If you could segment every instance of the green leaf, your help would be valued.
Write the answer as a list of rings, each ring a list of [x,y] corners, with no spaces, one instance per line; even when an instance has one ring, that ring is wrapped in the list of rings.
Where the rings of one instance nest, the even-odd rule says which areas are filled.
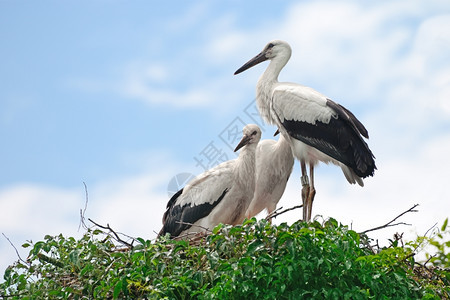
[[[441,228],[441,231],[445,231],[447,227],[448,223],[448,218],[446,218]]]
[[[80,262],[79,261],[79,256],[81,252],[81,250],[80,249],[76,249],[72,251],[71,251],[69,255],[69,260],[73,265],[78,266],[79,266]]]
[[[225,226],[221,223],[215,227],[212,231],[213,234],[216,234]]]
[[[90,272],[95,269],[94,265],[90,264],[87,264],[80,272],[80,276],[84,276],[86,274]]]
[[[256,220],[256,218],[252,217],[254,218],[249,219],[245,219],[243,223],[244,226],[252,225],[255,224]]]
[[[121,280],[119,280],[115,286],[114,289],[113,294],[113,298],[116,299],[119,297],[121,290],[122,292],[123,281]]]
[[[345,262],[345,268],[346,270],[350,270],[352,265],[351,263],[352,262],[348,260],[346,261]]]
[[[42,248],[45,244],[43,241],[40,241],[36,243],[35,244],[33,248],[30,252],[30,254],[35,255],[37,255]]]
[[[92,233],[93,235],[97,235],[105,233],[103,231],[99,229],[95,229]]]
[[[263,242],[259,240],[255,240],[248,245],[247,250],[247,254],[251,255],[255,253],[254,252],[258,250],[264,246],[264,244]]]

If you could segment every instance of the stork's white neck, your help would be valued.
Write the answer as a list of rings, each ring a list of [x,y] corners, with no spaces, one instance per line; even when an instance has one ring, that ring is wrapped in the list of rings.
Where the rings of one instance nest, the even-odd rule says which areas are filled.
[[[286,51],[278,54],[277,56],[271,59],[270,63],[265,71],[261,76],[258,81],[256,89],[256,97],[258,109],[263,120],[268,123],[273,125],[277,125],[276,120],[271,116],[270,111],[270,104],[272,97],[273,89],[278,81],[278,77],[281,71],[290,59],[291,53],[290,51]]]
[[[260,81],[263,77],[265,81],[274,82],[278,82],[278,77],[281,71],[287,63],[289,60],[291,56],[291,49],[287,44],[286,47],[284,47],[275,54],[275,56],[270,59],[270,63],[260,79]]]
[[[276,144],[277,147],[281,149],[289,149],[291,147],[289,142],[284,136],[281,132],[279,135],[280,135],[278,140]]]
[[[255,172],[256,168],[255,163],[255,156],[256,148],[257,144],[251,144],[245,146],[241,151],[237,160],[236,171],[236,183],[242,183],[246,186],[242,188],[252,191],[253,191],[255,187]]]

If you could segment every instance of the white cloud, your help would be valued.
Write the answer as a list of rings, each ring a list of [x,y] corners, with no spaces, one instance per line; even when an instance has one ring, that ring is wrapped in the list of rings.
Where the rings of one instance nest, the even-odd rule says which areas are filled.
[[[0,190],[0,224],[1,232],[8,236],[19,251],[24,260],[29,253],[19,246],[27,240],[42,240],[46,234],[55,235],[62,233],[75,236],[78,225],[79,210],[83,202],[83,192],[81,188],[79,191],[54,187],[31,184],[21,184]],[[15,251],[3,236],[0,239],[0,272],[4,271],[8,265],[17,260]]]
[[[401,78],[399,88],[393,87],[392,92],[396,94],[393,98],[402,103],[407,109],[416,108],[418,113],[422,114],[423,118],[419,120],[415,120],[416,122],[427,123],[431,117],[435,121],[438,119],[447,119],[450,115],[449,103],[450,95],[450,40],[447,28],[450,28],[450,14],[430,18],[423,21],[414,37],[413,47],[410,53],[401,63],[401,71],[396,74]]]
[[[153,170],[154,173],[148,173],[101,184],[93,188],[91,193],[92,201],[89,205],[88,211],[88,215],[91,215],[93,220],[101,224],[108,223],[117,230],[135,237],[154,238],[161,227],[161,219],[167,203],[168,199],[166,188],[169,181],[174,174],[169,168],[160,168],[161,171]]]
[[[60,230],[68,229],[59,225],[65,225],[66,220],[73,220],[77,218],[78,211],[77,207],[82,199],[82,193],[78,193],[73,190],[67,190],[60,188],[28,184],[22,184],[0,191],[1,219],[1,225],[2,231],[30,232],[33,235],[44,232],[51,234],[58,234]],[[53,217],[48,218],[49,214]]]
[[[215,74],[208,77],[206,73],[211,72],[205,65],[201,65],[198,69],[179,58],[169,62],[162,62],[130,63],[123,75],[124,76],[115,87],[124,97],[142,101],[149,105],[163,105],[167,107],[174,107],[179,109],[192,108],[204,108],[211,109],[211,113],[222,114],[229,109],[234,107],[243,98],[238,96],[237,90],[232,86],[235,82],[231,71],[225,76]],[[221,107],[221,110],[214,109],[219,103]]]
[[[205,48],[205,54],[208,58],[209,62],[218,64],[222,64],[225,62],[229,62],[240,53],[239,50],[245,45],[249,43],[247,35],[238,31],[235,31],[231,26],[227,33],[219,38],[212,39],[209,43]],[[237,68],[240,66],[236,66],[236,70]]]
[[[414,48],[415,46],[417,52],[427,56],[427,59],[434,63],[432,67],[439,68],[442,61],[450,57],[450,38],[449,34],[450,18],[450,14],[442,14],[426,19],[420,26],[417,33]]]
[[[444,159],[444,164],[449,166],[447,155],[450,151],[450,135],[447,134],[431,141],[418,150],[418,154],[411,157],[392,157],[386,161],[378,162],[378,170],[373,178],[366,179],[364,188],[347,184],[337,167],[320,165],[316,173],[316,185],[317,193],[313,209],[313,215],[317,214],[327,217],[333,217],[347,225],[353,224],[354,230],[361,231],[384,224],[414,204],[419,204],[418,213],[407,214],[397,221],[411,223],[412,227],[400,226],[373,232],[369,236],[380,239],[380,243],[386,244],[388,238],[392,238],[395,232],[405,232],[405,238],[409,240],[414,239],[417,234],[423,234],[438,221],[441,225],[445,218],[449,217],[450,205],[447,188],[449,178],[447,167],[442,167]],[[279,205],[287,208],[301,203],[300,192],[299,174],[295,174],[289,183],[288,188]],[[297,211],[279,219],[277,223],[284,221],[293,222],[301,216],[301,209]],[[335,174],[323,173],[325,168],[336,168]]]
[[[148,104],[168,105],[180,108],[191,107],[196,107],[203,106],[210,103],[211,99],[215,99],[216,97],[205,90],[196,88],[183,91],[176,91],[172,89],[156,87],[150,80],[147,80],[145,75],[141,77],[140,77],[135,74],[127,78],[124,87],[122,91],[125,96],[143,101]]]
[[[208,16],[210,7],[209,1],[197,1],[192,3],[186,11],[182,14],[178,15],[174,18],[169,19],[167,23],[163,27],[173,33],[178,34],[181,32],[191,31],[196,29],[195,27],[202,23],[204,20],[205,16]]]
[[[153,160],[153,168],[147,172],[104,182],[94,185],[88,185],[88,203],[85,215],[87,226],[93,225],[86,219],[89,218],[102,225],[108,224],[116,231],[135,237],[142,237],[148,239],[153,239],[162,226],[161,219],[168,200],[167,185],[172,177],[183,168],[182,164],[176,165],[173,160],[165,156],[164,164],[157,165]],[[43,239],[45,235],[57,235],[61,233],[65,236],[81,236],[84,232],[83,228],[78,232],[80,222],[80,210],[85,208],[85,191],[83,186],[67,189],[51,186],[22,184],[0,189],[0,224],[1,232],[8,236],[18,249],[22,258],[26,258],[29,251],[20,247],[26,240],[38,241]],[[4,271],[8,265],[17,260],[15,251],[3,236],[0,239],[0,271]]]
[[[314,4],[302,3],[293,7],[285,21],[276,33],[292,43],[293,55],[290,62],[286,68],[286,73],[282,76],[321,85],[330,92],[330,97],[338,97],[332,95],[345,95],[346,102],[356,98],[361,101],[381,92],[380,86],[389,80],[392,66],[397,58],[397,52],[407,43],[413,27],[400,24],[389,26],[397,18],[405,14],[410,9],[387,4],[383,4],[369,9],[361,2],[315,2]]]

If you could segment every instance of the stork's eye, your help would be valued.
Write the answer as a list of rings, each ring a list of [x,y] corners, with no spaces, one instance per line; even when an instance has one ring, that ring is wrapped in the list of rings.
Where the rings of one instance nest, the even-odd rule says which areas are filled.
[[[255,131],[253,131],[251,135],[256,135],[257,133],[256,129]]]
[[[274,47],[274,44],[273,43],[269,43],[267,46],[268,49],[270,49]]]

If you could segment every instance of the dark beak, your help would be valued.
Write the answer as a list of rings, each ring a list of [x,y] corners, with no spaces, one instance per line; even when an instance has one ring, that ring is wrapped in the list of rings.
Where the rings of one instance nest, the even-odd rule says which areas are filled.
[[[274,136],[277,136],[280,132],[278,128],[274,134]]]
[[[235,152],[242,148],[244,146],[248,144],[251,138],[251,136],[248,136],[244,135],[239,143],[236,147],[234,151]]]
[[[258,64],[262,62],[267,60],[269,58],[266,58],[265,52],[262,52],[250,60],[237,70],[234,74],[235,75],[236,75]]]

